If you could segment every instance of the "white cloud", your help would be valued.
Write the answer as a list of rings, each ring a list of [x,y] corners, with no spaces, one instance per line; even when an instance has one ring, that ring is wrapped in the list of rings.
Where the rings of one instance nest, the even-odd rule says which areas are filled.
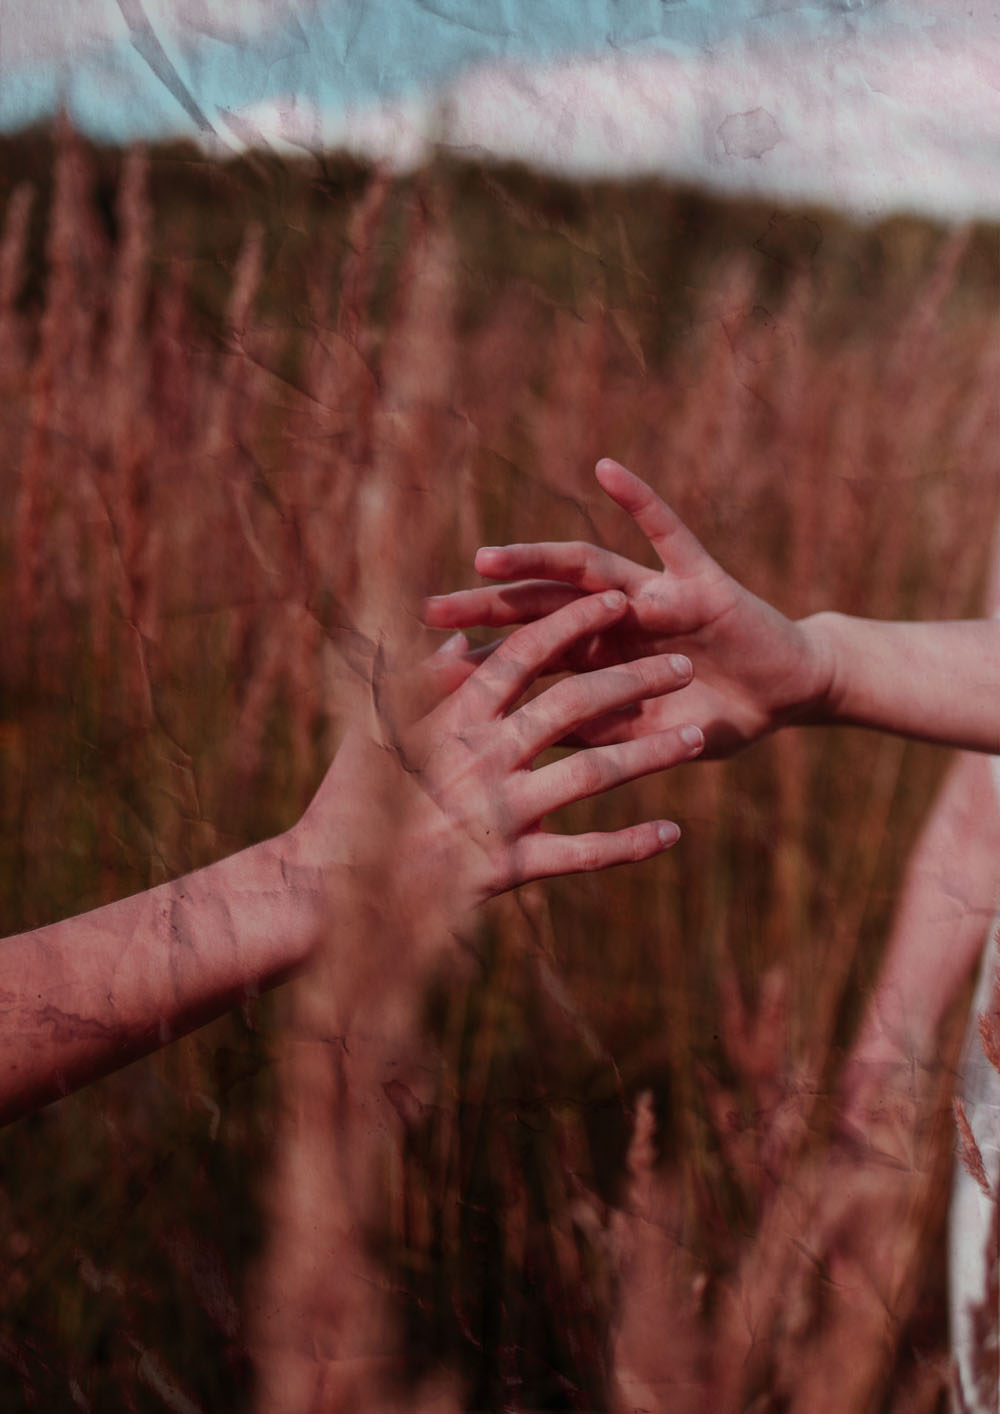
[[[5,70],[42,62],[58,64],[103,44],[117,40],[127,33],[121,14],[113,0],[50,0],[46,6],[25,4],[17,0],[1,0],[0,5],[0,68]]]
[[[270,142],[307,146],[343,144],[404,166],[418,162],[436,137],[459,149],[527,160],[548,168],[580,173],[657,172],[726,190],[838,204],[866,217],[908,207],[949,215],[1000,215],[1000,130],[996,121],[1000,83],[1000,37],[986,29],[967,37],[939,26],[887,26],[878,34],[841,33],[836,42],[798,38],[736,41],[709,51],[608,55],[537,66],[501,62],[467,71],[443,94],[339,111],[293,100],[256,106],[244,115]]]
[[[248,107],[235,115],[222,115],[232,133],[249,146],[256,142],[290,153],[327,148],[345,148],[371,160],[384,163],[398,170],[406,170],[421,163],[429,153],[432,128],[432,104],[422,95],[390,103],[364,104],[332,110],[313,99],[295,94]]]
[[[715,47],[632,48],[544,63],[498,60],[462,71],[444,88],[416,90],[390,100],[347,104],[330,93],[336,66],[326,73],[298,20],[323,14],[326,0],[145,0],[0,0],[0,113],[9,123],[41,116],[61,95],[82,122],[110,137],[125,114],[137,132],[212,124],[228,146],[263,141],[291,149],[342,145],[403,168],[420,162],[435,139],[472,152],[515,157],[552,169],[582,173],[655,172],[725,190],[839,204],[865,216],[908,207],[948,214],[1000,216],[1000,23],[987,0],[922,0],[815,10],[816,23],[799,22],[805,11],[778,0]],[[262,99],[284,78],[289,96]],[[788,25],[770,22],[791,8]]]

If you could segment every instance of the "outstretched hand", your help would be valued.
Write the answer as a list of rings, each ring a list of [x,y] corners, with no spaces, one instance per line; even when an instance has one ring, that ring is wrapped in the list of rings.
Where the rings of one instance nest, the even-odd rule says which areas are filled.
[[[534,681],[582,641],[609,631],[627,612],[626,596],[616,590],[579,598],[511,634],[483,663],[469,662],[461,653],[437,654],[430,662],[431,690],[449,694],[427,711],[427,681],[415,707],[413,691],[378,693],[382,744],[358,736],[344,745],[312,806],[297,827],[317,864],[337,846],[346,851],[347,867],[376,870],[383,889],[418,900],[438,899],[454,917],[494,895],[540,877],[597,869],[654,855],[677,840],[677,826],[664,820],[641,823],[619,831],[569,835],[544,831],[541,821],[558,808],[698,755],[703,745],[702,732],[678,722],[634,740],[596,747],[532,770],[533,760],[547,747],[584,728],[587,722],[650,697],[662,698],[690,681],[691,663],[675,654],[651,656],[564,679],[521,706],[516,705]]]
[[[597,634],[575,643],[553,668],[593,668],[666,652],[685,653],[694,665],[694,679],[681,693],[648,697],[632,707],[591,720],[575,730],[575,738],[594,744],[628,741],[687,722],[700,725],[706,739],[705,755],[727,756],[782,724],[805,719],[829,690],[831,670],[819,646],[801,624],[792,621],[741,586],[714,561],[676,515],[643,481],[612,460],[602,460],[595,471],[602,487],[633,519],[649,540],[664,567],[658,572],[584,542],[521,544],[480,549],[475,564],[481,574],[507,583],[428,599],[425,605],[425,622],[437,628],[500,627],[533,621],[587,594],[615,588],[628,596],[627,612]]]

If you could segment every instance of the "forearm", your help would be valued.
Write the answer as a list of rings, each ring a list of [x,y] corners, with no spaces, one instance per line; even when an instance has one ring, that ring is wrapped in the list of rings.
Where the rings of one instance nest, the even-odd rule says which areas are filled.
[[[939,1046],[942,1022],[961,994],[981,954],[997,904],[997,861],[1000,856],[1000,809],[991,775],[991,763],[981,756],[963,755],[956,757],[912,855],[877,984],[852,1051],[854,1060],[863,1063],[933,1062]]]
[[[827,688],[822,698],[807,708],[801,719],[823,724],[853,724],[974,751],[1000,753],[1000,620],[929,623],[904,623],[867,620],[823,612],[803,621],[800,625],[826,663]]]
[[[965,753],[957,757],[911,859],[882,967],[838,1083],[838,1118],[843,1134],[908,1168],[912,1165],[944,1072],[953,1066],[955,1037],[946,1025],[964,994],[971,971],[982,954],[996,902],[996,861],[1000,845],[1000,817],[988,759]]]
[[[318,871],[298,863],[288,835],[249,848],[199,872],[82,915],[3,940],[0,979],[0,1118],[8,1119],[53,1099],[148,1052],[220,1014],[245,997],[281,980],[309,958],[324,917],[324,884]]]
[[[324,1036],[361,1029],[381,1036],[402,980],[428,961],[413,938],[433,937],[435,947],[469,902],[458,883],[459,871],[426,821],[414,822],[400,799],[400,774],[391,755],[353,737],[338,754],[311,809],[291,830],[195,873],[87,913],[0,941],[0,1123],[48,1102],[162,1046],[289,976],[307,962],[316,968],[318,1004],[314,1030]]]

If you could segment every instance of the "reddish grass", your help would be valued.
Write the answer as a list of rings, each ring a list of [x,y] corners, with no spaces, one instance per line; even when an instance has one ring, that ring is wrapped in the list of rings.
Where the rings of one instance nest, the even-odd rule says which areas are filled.
[[[645,349],[650,299],[636,265],[634,303],[608,292],[600,260],[573,248],[574,302],[560,307],[537,281],[475,287],[453,181],[432,171],[407,189],[376,172],[348,219],[341,263],[322,245],[310,254],[307,306],[279,318],[267,298],[275,233],[249,226],[217,320],[193,310],[184,250],[159,247],[141,151],[122,164],[113,244],[95,217],[85,151],[64,132],[54,173],[42,308],[19,300],[32,193],[23,187],[9,200],[0,251],[0,481],[12,511],[0,549],[8,605],[2,739],[8,930],[187,870],[296,818],[351,717],[369,713],[379,663],[424,649],[414,610],[421,594],[465,584],[481,540],[594,537],[641,557],[648,553],[601,498],[588,468],[611,453],[649,477],[728,567],[793,615],[831,606],[872,615],[947,616],[972,611],[982,583],[997,492],[997,313],[962,299],[965,233],[947,236],[905,308],[862,288],[829,319],[822,273],[802,273],[765,307],[760,268],[743,256],[701,273],[702,301],[686,337],[665,353]],[[109,1122],[149,1145],[129,1087],[161,1085],[241,1163],[259,1164],[264,1127],[274,1126],[273,1160],[260,1198],[268,1225],[239,1339],[257,1362],[261,1410],[322,1408],[933,1409],[946,1376],[939,1253],[952,1133],[944,1072],[914,1106],[908,1163],[891,1170],[859,1164],[831,1141],[831,1086],[891,911],[892,891],[941,758],[895,741],[789,734],[735,763],[697,766],[570,812],[574,829],[662,814],[664,791],[686,837],[670,860],[507,899],[485,920],[476,964],[401,969],[370,1006],[397,1068],[387,1086],[382,1055],[345,1077],[325,1029],[324,973],[290,989],[267,1033],[274,1076],[227,1125],[208,1053],[196,1039],[97,1092]],[[71,1378],[95,1401],[167,1379],[188,1399],[166,1336],[153,1364],[76,1367]],[[89,753],[75,787],[38,732],[70,733]],[[83,1316],[52,1321],[48,1367],[62,1372]],[[71,1104],[44,1132],[55,1149],[78,1123]],[[863,1254],[877,1253],[873,1280],[854,1280]],[[17,1283],[2,1310],[11,1331]]]

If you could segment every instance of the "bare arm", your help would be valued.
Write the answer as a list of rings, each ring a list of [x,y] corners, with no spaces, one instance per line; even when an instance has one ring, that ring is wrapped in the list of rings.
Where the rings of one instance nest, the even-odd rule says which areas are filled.
[[[841,1083],[847,1121],[860,1124],[873,1099],[886,1092],[886,1078],[912,1067],[933,1068],[939,1063],[942,1023],[980,957],[997,901],[997,860],[1000,855],[1000,814],[989,761],[981,755],[963,754],[954,760],[911,857],[881,970]]]
[[[823,613],[802,621],[800,626],[831,667],[827,690],[813,706],[804,705],[805,718],[827,724],[854,724],[955,747],[994,754],[1000,752],[1000,620],[909,623],[866,620],[833,613]]]
[[[318,871],[289,867],[289,840],[280,838],[265,842],[193,874],[107,906],[3,941],[0,992],[0,1118],[5,1120],[47,1102],[174,1039],[283,978],[308,959],[322,915],[323,883]]]
[[[596,713],[618,709],[650,694],[663,695],[690,679],[690,663],[664,655],[559,683],[520,707],[516,705],[537,676],[580,637],[602,631],[626,611],[624,596],[608,593],[581,599],[516,633],[482,666],[453,654],[433,666],[430,697],[446,696],[429,711],[414,717],[406,691],[401,712],[385,707],[382,743],[355,734],[345,743],[302,821],[285,834],[154,890],[4,941],[0,990],[0,1118],[10,1118],[143,1055],[305,965],[320,950],[335,954],[343,991],[395,960],[365,957],[358,908],[378,907],[404,954],[414,917],[431,913],[447,932],[483,900],[534,878],[604,867],[657,854],[677,839],[677,827],[661,819],[614,832],[572,837],[543,831],[542,818],[561,806],[698,754],[702,738],[674,729],[532,769],[537,754]],[[363,1003],[363,991],[332,1002],[342,1017]]]

